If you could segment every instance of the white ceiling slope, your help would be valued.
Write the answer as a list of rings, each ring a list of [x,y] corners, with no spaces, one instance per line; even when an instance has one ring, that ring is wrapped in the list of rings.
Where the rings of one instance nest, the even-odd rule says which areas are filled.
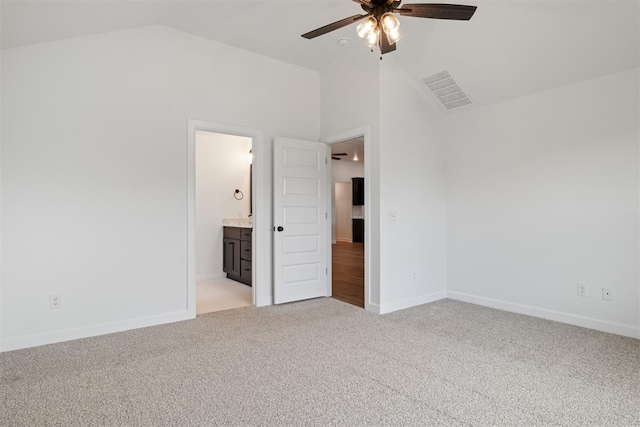
[[[478,106],[490,104],[633,68],[640,66],[640,2],[636,0],[535,0],[447,0],[446,2],[478,5],[478,10],[470,22],[442,21],[399,17],[405,37],[399,42],[397,51],[390,54],[416,80],[446,69],[452,73]],[[297,65],[318,70],[365,47],[355,34],[355,24],[313,40],[302,39],[301,34],[336,20],[362,12],[357,4],[349,0],[267,0],[201,1],[179,0],[168,1],[22,0],[1,0],[2,13],[0,26],[2,49],[150,25],[164,25]],[[351,43],[345,47],[337,46],[338,37],[350,37]],[[419,0],[407,0],[407,2],[428,2]]]

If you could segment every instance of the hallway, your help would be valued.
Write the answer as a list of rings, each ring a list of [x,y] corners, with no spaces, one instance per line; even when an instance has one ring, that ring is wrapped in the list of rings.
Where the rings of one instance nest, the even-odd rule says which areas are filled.
[[[332,245],[332,277],[333,281],[332,290],[332,295],[335,299],[364,308],[364,243],[354,243],[338,242]]]

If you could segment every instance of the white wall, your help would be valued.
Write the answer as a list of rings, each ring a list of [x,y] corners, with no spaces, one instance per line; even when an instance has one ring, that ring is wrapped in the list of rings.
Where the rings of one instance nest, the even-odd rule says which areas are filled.
[[[186,313],[187,195],[186,151],[187,117],[263,130],[265,142],[265,175],[267,224],[271,224],[272,140],[275,135],[315,140],[319,137],[320,97],[318,73],[164,27],[150,27],[5,50],[2,54],[2,230],[2,263],[2,338],[5,350],[185,318]],[[48,310],[48,295],[61,293],[63,309]],[[265,277],[271,277],[271,263],[265,268]]]
[[[389,312],[446,297],[446,187],[444,165],[444,137],[441,121],[441,113],[434,108],[427,96],[425,88],[408,76],[391,57],[385,57],[381,62],[380,95],[380,205],[381,214],[380,239],[381,283],[380,312]]]
[[[640,337],[639,276],[639,154],[639,70],[635,69],[449,117],[446,121],[450,141],[448,145],[448,287],[452,297],[595,328]],[[590,294],[585,299],[576,295],[576,282],[587,282]],[[602,286],[614,287],[614,301],[602,301]]]
[[[196,250],[196,279],[203,280],[227,277],[223,270],[223,218],[249,217],[250,211],[250,161],[249,152],[253,146],[251,138],[207,132],[197,131],[195,140],[196,148],[196,226],[195,230]],[[237,188],[245,195],[238,201],[234,196]]]
[[[362,163],[344,160],[337,161],[332,159],[332,185],[334,189],[334,194],[332,194],[332,219],[332,229],[333,243],[338,239],[337,228],[338,213],[336,207],[336,203],[335,186],[336,182],[348,182],[351,186],[351,178],[356,177],[364,177],[364,164]],[[350,218],[351,216],[352,204],[352,199],[350,195],[349,200],[349,206]],[[349,218],[348,228],[350,231],[352,226]],[[351,234],[349,234],[348,239],[352,238]],[[339,236],[344,240],[345,236]]]
[[[368,141],[365,141],[367,153],[365,168],[369,170],[367,206],[367,218],[364,231],[370,230],[370,239],[366,239],[365,252],[368,248],[365,275],[370,284],[370,291],[364,307],[374,310],[379,308],[380,269],[380,241],[379,228],[380,224],[379,203],[380,168],[379,127],[380,118],[379,111],[379,80],[380,76],[378,56],[364,49],[346,59],[332,64],[321,71],[321,134],[323,140],[335,135],[359,128],[368,127],[370,133]],[[349,135],[349,137],[355,137],[360,135]]]
[[[364,165],[365,164],[348,160],[339,160],[341,161],[332,160],[332,176],[333,182],[339,181],[340,182],[351,182],[351,178],[356,177],[364,177]]]

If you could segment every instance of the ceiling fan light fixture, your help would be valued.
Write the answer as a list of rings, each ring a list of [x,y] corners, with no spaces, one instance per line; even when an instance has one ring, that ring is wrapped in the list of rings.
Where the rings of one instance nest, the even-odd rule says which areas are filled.
[[[381,23],[382,26],[385,31],[389,31],[394,30],[394,29],[399,30],[400,24],[397,18],[391,12],[387,12],[382,15],[380,19]]]
[[[372,16],[368,16],[363,22],[358,25],[357,29],[357,33],[360,38],[364,39],[368,39],[372,33],[377,30],[377,20]]]
[[[384,32],[387,37],[389,44],[392,45],[402,38],[403,35],[400,30],[400,24],[397,18],[392,13],[388,12],[381,16],[381,26]]]
[[[318,28],[302,35],[305,39],[312,39],[355,23],[360,22],[356,30],[359,37],[365,41],[372,51],[379,46],[381,56],[396,50],[396,43],[402,36],[400,29],[400,24],[394,14],[422,18],[464,21],[470,20],[478,7],[458,4],[430,3],[402,4],[402,0],[354,0],[366,13],[351,16]]]
[[[378,46],[379,39],[380,35],[380,29],[376,28],[374,31],[370,32],[366,40],[367,45],[372,49],[373,49]]]
[[[394,44],[404,36],[398,27],[397,29],[396,29],[385,31],[385,35],[386,35],[390,46]]]

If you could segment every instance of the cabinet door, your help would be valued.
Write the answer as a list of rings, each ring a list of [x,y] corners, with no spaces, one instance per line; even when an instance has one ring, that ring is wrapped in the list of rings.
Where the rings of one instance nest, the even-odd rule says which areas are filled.
[[[363,243],[364,241],[364,220],[362,219],[352,219],[352,239],[353,243]]]
[[[364,194],[364,178],[352,178],[352,203],[354,206],[365,205]]]
[[[235,239],[223,238],[223,271],[229,275],[236,276],[240,276],[240,241]]]

